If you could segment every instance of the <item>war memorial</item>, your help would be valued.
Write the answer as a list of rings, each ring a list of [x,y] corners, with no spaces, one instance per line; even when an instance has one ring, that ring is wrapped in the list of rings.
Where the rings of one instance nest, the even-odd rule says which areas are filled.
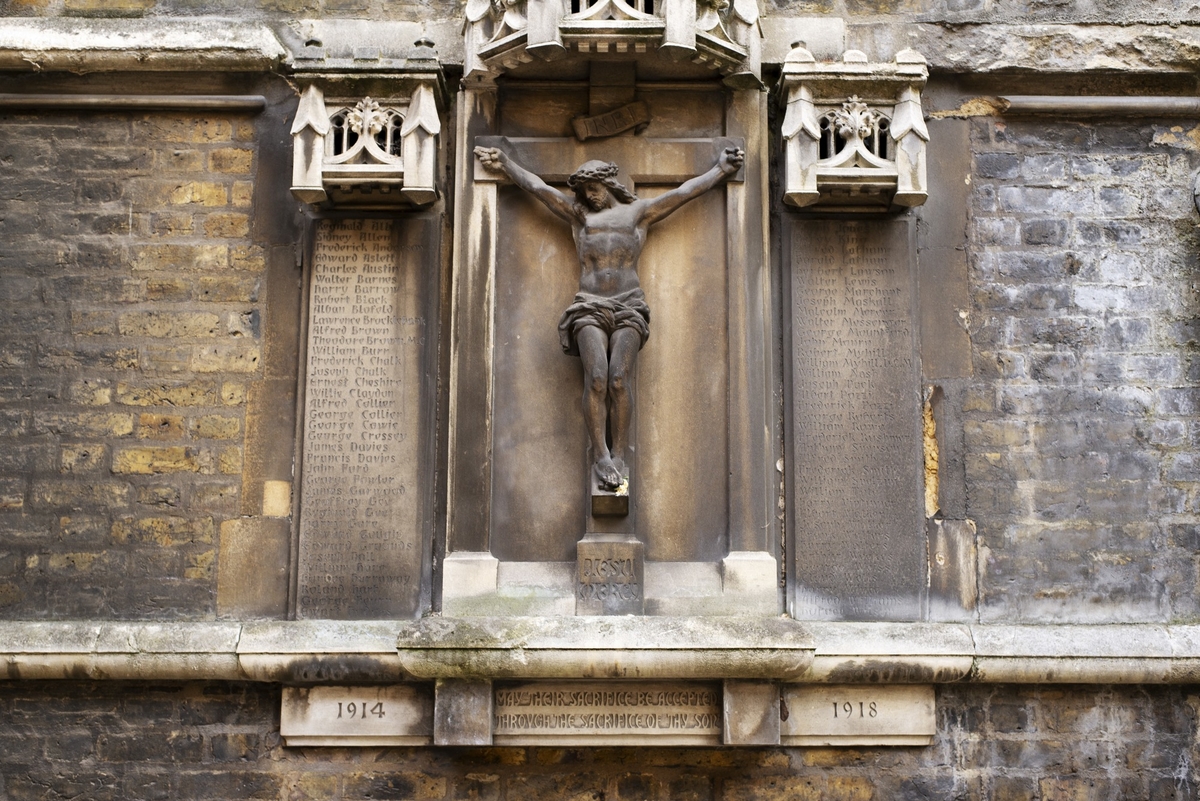
[[[1200,359],[1200,3],[1195,0],[184,0],[0,0],[0,801],[271,799],[275,801],[1162,801],[1200,798]]]

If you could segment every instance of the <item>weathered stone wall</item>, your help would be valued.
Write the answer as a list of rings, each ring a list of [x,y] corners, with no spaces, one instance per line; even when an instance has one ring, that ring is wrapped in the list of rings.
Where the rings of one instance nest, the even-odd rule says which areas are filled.
[[[278,688],[267,685],[76,683],[0,684],[0,798],[12,801],[67,798],[189,801],[193,799],[403,799],[407,801],[814,801],[1044,801],[1193,799],[1198,795],[1194,775],[1197,696],[1185,689],[1158,687],[945,687],[938,689],[938,737],[929,748],[851,749],[663,749],[565,748],[417,749],[288,749],[281,746],[278,731]]]
[[[1200,164],[1195,127],[1180,120],[1057,120],[1044,118],[976,118],[972,128],[972,218],[968,244],[972,301],[969,320],[976,381],[965,402],[968,516],[978,521],[982,555],[982,621],[1073,621],[1192,620],[1196,614],[1199,481],[1197,318],[1200,308],[1195,274],[1200,247],[1189,177]]]
[[[0,116],[0,157],[6,175],[0,201],[0,408],[0,614],[7,618],[207,618],[215,614],[218,541],[224,523],[231,537],[263,514],[263,478],[290,479],[291,449],[287,439],[263,445],[264,433],[294,421],[295,344],[266,337],[268,310],[267,247],[273,216],[255,213],[255,181],[264,140],[251,114],[28,112]],[[275,294],[280,318],[288,303],[287,291]],[[286,562],[286,520],[277,538]],[[271,537],[262,536],[259,547],[272,548]]]

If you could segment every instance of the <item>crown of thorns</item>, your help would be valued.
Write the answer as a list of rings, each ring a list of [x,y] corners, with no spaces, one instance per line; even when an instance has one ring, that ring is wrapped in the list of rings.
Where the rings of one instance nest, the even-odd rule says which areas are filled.
[[[619,171],[618,166],[614,163],[605,163],[601,162],[585,164],[575,171],[568,179],[567,183],[570,188],[575,189],[588,181],[598,181],[606,183],[615,179]]]

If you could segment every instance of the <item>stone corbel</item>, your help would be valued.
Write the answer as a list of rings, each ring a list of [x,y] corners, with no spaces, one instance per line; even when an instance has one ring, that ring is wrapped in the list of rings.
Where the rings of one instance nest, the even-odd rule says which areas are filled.
[[[435,86],[429,81],[417,81],[411,85],[410,97],[379,102],[369,97],[328,105],[320,88],[312,83],[303,92],[292,128],[294,146],[292,194],[300,201],[311,204],[326,203],[350,206],[425,206],[437,200],[436,169],[440,120]],[[335,129],[334,118],[341,114],[341,125],[350,131]],[[381,146],[376,137],[385,134],[385,146]],[[341,142],[334,142],[333,137],[342,136]]]
[[[786,109],[782,126],[784,202],[795,207],[843,211],[881,211],[902,209],[923,204],[927,198],[926,147],[929,137],[921,106],[920,92],[928,76],[925,59],[911,48],[899,52],[891,64],[871,64],[860,51],[847,51],[840,62],[818,63],[801,42],[788,54],[783,73],[783,96]]]

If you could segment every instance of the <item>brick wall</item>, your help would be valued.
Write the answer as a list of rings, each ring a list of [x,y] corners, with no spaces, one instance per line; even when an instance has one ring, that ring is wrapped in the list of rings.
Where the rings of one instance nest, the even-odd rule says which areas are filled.
[[[981,585],[983,621],[1066,621],[1195,620],[1200,519],[1200,440],[1197,342],[1200,301],[1196,273],[1200,249],[1189,177],[1200,164],[1199,129],[1167,121],[1076,122],[980,118],[973,125],[972,225],[970,231],[971,331],[976,382],[965,402],[968,514],[978,522],[984,569]]]
[[[235,114],[53,114],[0,116],[0,161],[6,169],[0,194],[0,343],[0,615],[7,618],[66,617],[207,617],[214,613],[217,528],[223,520],[238,515],[248,392],[261,376],[264,250],[250,238],[256,135],[252,118]]]
[[[1194,772],[1197,696],[1184,689],[1161,687],[941,687],[938,692],[938,737],[929,748],[825,749],[440,748],[292,749],[282,747],[278,732],[279,688],[266,685],[75,683],[20,683],[0,684],[0,800],[85,798],[97,801],[260,799],[286,801],[364,799],[519,801],[1069,801],[1194,799],[1198,794]]]

